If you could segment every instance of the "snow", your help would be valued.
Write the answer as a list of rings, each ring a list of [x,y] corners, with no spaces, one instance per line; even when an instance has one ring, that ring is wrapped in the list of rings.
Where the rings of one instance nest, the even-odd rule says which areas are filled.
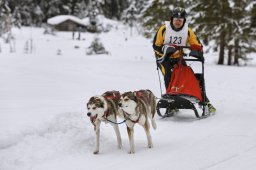
[[[256,74],[255,64],[246,67],[218,66],[213,63],[217,61],[216,54],[207,54],[205,67],[207,95],[217,109],[216,115],[203,120],[197,120],[193,112],[181,110],[178,114],[171,118],[162,119],[156,116],[157,130],[151,130],[154,148],[150,149],[146,147],[146,136],[142,127],[135,126],[135,154],[127,154],[129,147],[127,132],[124,124],[119,125],[124,147],[121,150],[117,149],[117,144],[113,129],[109,124],[101,124],[100,155],[93,154],[95,136],[93,128],[86,114],[86,103],[91,96],[101,94],[108,90],[118,90],[122,92],[143,89],[150,89],[159,97],[160,93],[157,73],[151,45],[151,41],[133,33],[131,38],[129,29],[119,24],[118,29],[97,35],[111,55],[98,55],[86,56],[86,50],[95,36],[94,34],[82,33],[82,41],[72,40],[72,32],[57,32],[56,36],[42,34],[44,29],[23,27],[19,30],[13,30],[15,41],[15,53],[10,53],[10,46],[1,40],[0,71],[0,170],[68,170],[73,169],[80,170],[91,169],[95,170],[110,169],[134,169],[139,170],[143,169],[152,170],[158,169],[197,170],[215,170],[230,169],[235,170],[256,168],[256,131],[255,124],[256,116],[255,109],[256,80],[252,77]],[[33,42],[33,51],[25,53],[24,48],[26,41]]]
[[[59,15],[48,19],[47,22],[48,24],[53,25],[57,25],[65,21],[70,20],[79,24],[82,25],[86,26],[82,20],[74,16],[70,15]]]
[[[253,1],[248,4],[250,5],[247,5],[246,10],[248,11],[253,8],[254,5],[256,5],[256,1]]]
[[[89,18],[90,17],[88,17],[81,19],[77,17],[70,15],[59,15],[48,19],[47,22],[48,24],[53,25],[57,25],[65,21],[70,20],[77,23],[81,25],[87,26],[90,25]],[[114,26],[118,26],[118,22],[116,21],[105,18],[106,17],[102,15],[98,15],[97,14],[96,19],[98,23],[99,24],[100,24],[104,27],[106,27],[108,25]]]

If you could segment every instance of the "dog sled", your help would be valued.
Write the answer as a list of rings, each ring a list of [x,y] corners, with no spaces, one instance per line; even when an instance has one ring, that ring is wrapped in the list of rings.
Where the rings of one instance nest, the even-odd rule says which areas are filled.
[[[196,57],[192,51],[188,54],[183,52],[183,49],[190,49],[190,46],[177,46],[178,49],[181,55],[182,54],[172,73],[170,82],[165,94],[162,94],[161,81],[159,76],[161,92],[161,97],[157,103],[156,110],[158,115],[163,118],[170,117],[174,116],[176,111],[179,109],[188,109],[193,110],[196,117],[200,119],[203,118],[208,117],[207,105],[206,100],[205,86],[204,73],[204,57]],[[200,62],[201,67],[201,71],[199,73],[195,73],[190,66],[184,65],[187,61],[192,62]],[[198,111],[199,107],[202,111]],[[172,58],[167,59],[172,61]],[[166,55],[162,58],[167,57]],[[160,69],[157,67],[158,71]]]

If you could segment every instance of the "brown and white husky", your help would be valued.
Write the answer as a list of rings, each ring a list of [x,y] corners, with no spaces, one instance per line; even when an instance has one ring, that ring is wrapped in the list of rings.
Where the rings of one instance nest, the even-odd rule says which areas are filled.
[[[155,116],[156,108],[156,98],[153,93],[149,90],[140,90],[138,91],[130,92],[126,92],[122,94],[120,99],[119,102],[119,107],[123,110],[124,118],[126,119],[127,131],[129,139],[130,145],[130,149],[128,153],[135,153],[134,138],[134,125],[138,123],[139,125],[143,126],[144,129],[147,137],[148,147],[151,148],[153,147],[152,138],[151,139],[150,128],[149,119],[151,120],[151,124],[154,129],[156,129],[156,124],[154,116]]]

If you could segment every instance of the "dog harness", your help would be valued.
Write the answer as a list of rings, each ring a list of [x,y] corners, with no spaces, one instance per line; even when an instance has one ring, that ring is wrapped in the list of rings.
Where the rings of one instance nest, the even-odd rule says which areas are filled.
[[[109,92],[104,94],[103,97],[106,99],[111,99],[115,101],[116,102],[117,100],[118,102],[121,97],[120,92],[118,91],[111,91]]]
[[[141,116],[141,114],[139,114],[139,116],[137,120],[133,120],[131,119],[129,114],[126,112],[124,112],[124,116],[126,120],[127,119],[134,123],[138,123]]]

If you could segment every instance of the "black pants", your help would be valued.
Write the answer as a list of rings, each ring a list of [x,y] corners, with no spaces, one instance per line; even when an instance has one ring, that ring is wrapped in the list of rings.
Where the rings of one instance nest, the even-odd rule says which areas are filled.
[[[171,60],[165,61],[160,64],[159,63],[157,64],[161,71],[164,77],[164,80],[166,89],[168,88],[170,81],[174,66],[179,63],[179,59],[173,59],[170,61]],[[203,94],[203,98],[204,96],[205,98],[205,100],[203,99],[207,104],[209,101],[209,100],[206,94],[204,81],[204,77],[202,77],[202,74],[200,74],[196,73],[195,76],[199,82],[200,87],[202,95],[203,93],[204,94],[203,90],[205,91],[205,96]],[[186,66],[187,66],[186,62],[183,59],[182,64]],[[164,68],[164,72],[163,73],[162,67]]]

